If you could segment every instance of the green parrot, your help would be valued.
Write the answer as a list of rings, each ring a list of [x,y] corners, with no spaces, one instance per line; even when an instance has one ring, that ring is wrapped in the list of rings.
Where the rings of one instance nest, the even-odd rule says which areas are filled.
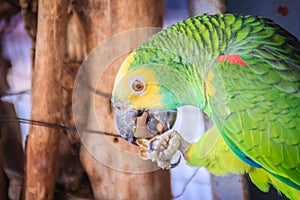
[[[254,184],[263,191],[268,192],[271,183],[290,199],[300,199],[300,42],[292,35],[271,20],[260,16],[248,16],[229,14],[207,15],[203,14],[178,23],[159,32],[151,37],[129,55],[120,68],[116,77],[111,100],[117,128],[122,136],[131,143],[141,145],[141,154],[144,158],[154,160],[161,168],[169,168],[173,166],[172,159],[178,150],[182,153],[189,164],[195,166],[204,166],[211,172],[218,175],[247,173]],[[186,105],[195,106],[209,117],[213,124],[197,141],[188,141],[177,131],[171,129],[175,122],[178,108]],[[155,135],[151,140],[139,140],[134,136],[137,117],[141,116],[144,112],[148,112],[147,125],[148,130]],[[163,125],[163,131],[157,131],[157,124]]]

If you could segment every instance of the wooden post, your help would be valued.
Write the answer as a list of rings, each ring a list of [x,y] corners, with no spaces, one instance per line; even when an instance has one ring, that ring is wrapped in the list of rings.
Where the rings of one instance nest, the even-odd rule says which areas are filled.
[[[32,97],[32,104],[31,119],[56,124],[61,124],[61,98],[62,94],[61,83],[61,75],[66,46],[66,33],[67,11],[68,1],[60,0],[55,0],[51,1],[45,0],[40,0],[38,7],[38,21],[36,47],[35,63],[33,72]],[[52,128],[37,126],[30,126],[29,134],[27,140],[26,152],[25,181],[24,197],[29,200],[34,199],[53,199],[53,194],[56,175],[56,167],[58,147],[61,131]]]
[[[212,14],[225,13],[226,9],[225,0],[188,0],[188,5],[189,13],[190,17],[192,17],[202,13]]]
[[[137,148],[127,142],[117,138],[110,137],[108,138],[102,135],[95,135],[87,133],[84,139],[84,145],[81,149],[81,160],[89,176],[92,186],[95,198],[96,199],[171,199],[170,175],[168,170],[164,171],[160,170],[156,171],[142,173],[130,172],[129,168],[133,165],[142,167],[146,167],[152,164],[148,162],[137,159],[133,162],[128,156],[127,152],[137,152]],[[121,32],[141,27],[161,27],[163,15],[163,0],[134,0],[120,1],[100,0],[98,1],[87,1],[81,8],[84,14],[84,18],[82,21],[87,22],[86,35],[88,44],[86,48],[90,51],[102,42],[114,35]],[[95,110],[99,123],[101,123],[101,131],[117,134],[112,114],[109,97],[95,95]],[[118,60],[107,69],[99,81],[97,90],[108,94],[111,93],[114,80],[117,71],[120,65],[120,60]],[[117,162],[124,167],[122,171],[99,161],[92,155],[88,149],[101,149],[101,153],[105,156],[110,159],[112,163]],[[116,147],[125,150],[116,152],[114,150]],[[113,145],[102,148],[109,143],[113,143]],[[103,58],[99,58],[99,62],[103,62]],[[93,63],[97,66],[97,62]]]

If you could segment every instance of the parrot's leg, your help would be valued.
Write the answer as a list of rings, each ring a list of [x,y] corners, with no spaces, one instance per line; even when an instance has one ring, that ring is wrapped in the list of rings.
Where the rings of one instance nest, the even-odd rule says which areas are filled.
[[[152,160],[153,162],[157,162],[157,165],[161,168],[165,169],[169,169],[173,167],[175,165],[171,162],[174,156],[178,150],[184,155],[189,145],[189,143],[184,140],[177,131],[173,130],[170,130],[166,132],[151,139],[148,144],[148,158]],[[178,164],[180,160],[175,164],[176,165]]]

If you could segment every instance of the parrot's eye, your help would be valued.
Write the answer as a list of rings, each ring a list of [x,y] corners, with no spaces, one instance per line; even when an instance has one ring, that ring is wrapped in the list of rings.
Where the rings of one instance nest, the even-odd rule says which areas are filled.
[[[144,85],[141,81],[137,80],[133,83],[132,88],[134,89],[132,90],[139,92],[143,90],[144,89]]]
[[[141,94],[145,89],[145,83],[143,78],[141,77],[134,77],[134,78],[130,80],[130,86],[129,86],[135,94]]]

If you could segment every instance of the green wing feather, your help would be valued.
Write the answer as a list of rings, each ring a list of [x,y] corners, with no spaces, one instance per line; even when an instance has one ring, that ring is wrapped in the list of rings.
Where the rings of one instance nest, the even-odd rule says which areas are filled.
[[[211,98],[212,118],[217,125],[225,141],[238,156],[247,163],[260,166],[287,184],[299,190],[300,188],[300,125],[300,82],[300,44],[298,40],[270,20],[256,20],[244,21],[240,27],[240,18],[236,18],[236,22],[232,24],[233,28],[237,22],[238,30],[224,53],[230,55],[239,55],[246,64],[246,67],[226,62],[217,64],[211,71],[216,75],[212,83],[218,93]]]
[[[287,187],[285,183],[284,183],[261,168],[256,168],[249,165],[244,162],[236,156],[225,142],[221,136],[216,126],[214,126],[210,129],[209,129],[197,143],[191,145],[188,150],[186,155],[186,159],[190,165],[197,166],[203,166],[207,169],[212,173],[216,175],[239,174],[247,173],[254,184],[261,190],[268,193],[271,184],[276,188],[283,193],[290,199],[295,200],[300,199],[300,191],[297,190],[291,187]]]
[[[300,43],[296,38],[270,20],[261,17],[226,15],[207,16],[203,15],[196,18],[190,19],[171,28],[180,31],[180,26],[192,31],[185,31],[198,42],[200,48],[204,48],[216,62],[214,66],[206,64],[206,74],[212,72],[214,77],[211,83],[216,90],[216,94],[212,95],[207,99],[210,109],[205,110],[218,128],[224,140],[234,153],[245,162],[253,166],[261,166],[264,170],[266,178],[262,185],[272,183],[289,196],[290,190],[294,192],[300,188],[300,125],[300,79]],[[238,55],[246,65],[245,67],[238,64],[231,64],[227,61],[218,64],[217,60],[220,55]],[[254,182],[260,185],[258,180],[252,175]],[[221,173],[220,168],[216,167],[215,173]],[[206,159],[202,162],[211,163]],[[200,140],[198,147],[202,146]],[[249,173],[256,174],[250,170]],[[195,163],[200,162],[200,158]],[[215,156],[214,161],[218,160]],[[242,167],[242,171],[246,169]]]

